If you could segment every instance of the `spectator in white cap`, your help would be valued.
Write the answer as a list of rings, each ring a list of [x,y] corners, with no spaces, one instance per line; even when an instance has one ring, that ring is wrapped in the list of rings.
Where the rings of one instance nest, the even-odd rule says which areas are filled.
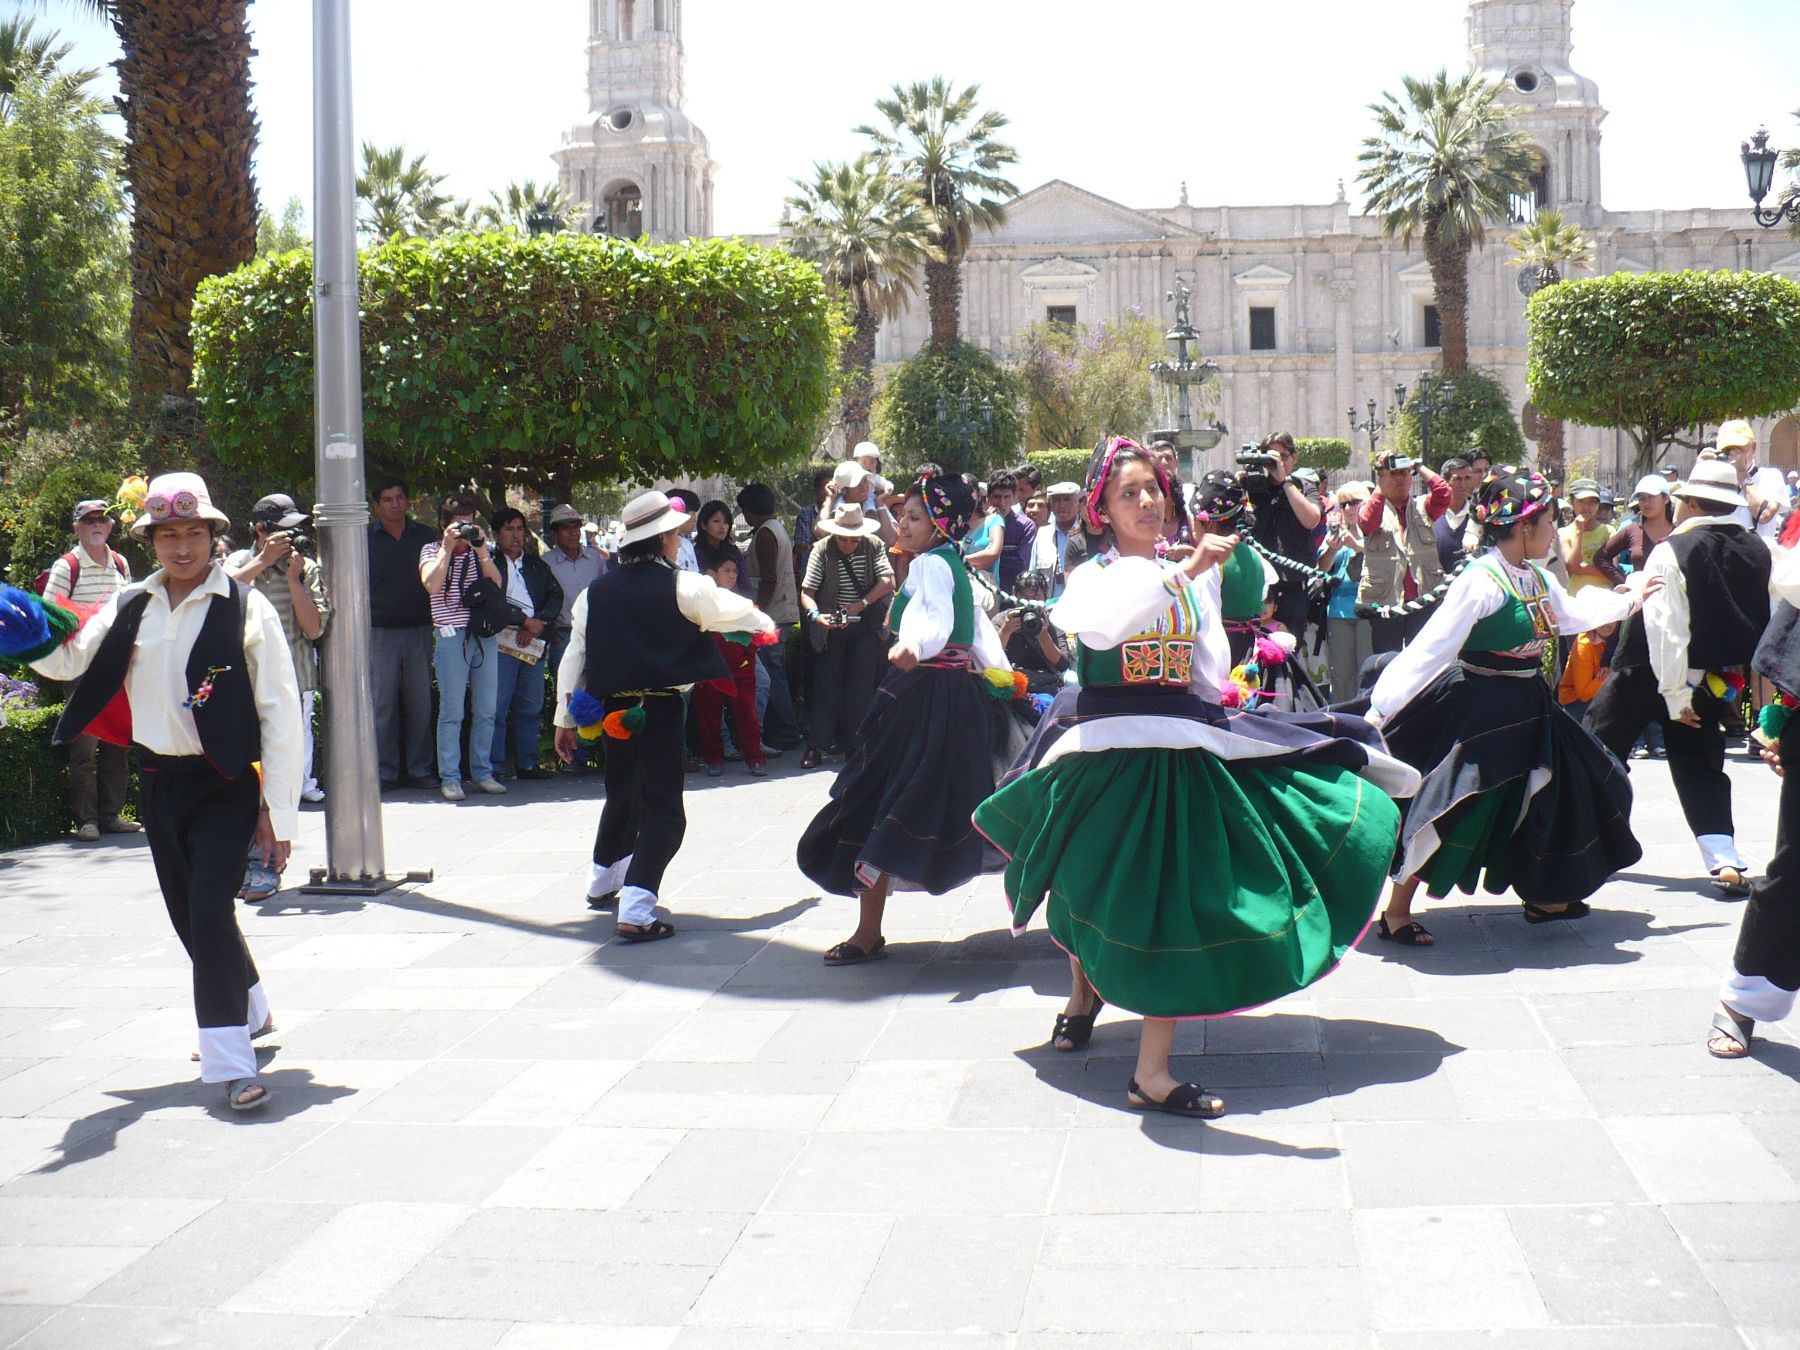
[[[1632,498],[1635,520],[1620,527],[1595,555],[1594,564],[1613,586],[1624,585],[1627,572],[1641,572],[1652,549],[1666,539],[1674,527],[1670,482],[1658,473],[1641,477],[1633,491]]]
[[[1720,426],[1716,439],[1717,451],[1730,462],[1736,473],[1746,504],[1732,515],[1738,523],[1767,539],[1777,538],[1788,503],[1787,485],[1780,470],[1773,466],[1758,466],[1758,446],[1754,430],[1746,419],[1733,419]]]
[[[132,580],[129,563],[108,545],[114,526],[109,503],[97,498],[80,501],[72,512],[76,546],[52,563],[41,590],[46,597],[96,607],[107,602]],[[130,782],[126,748],[83,734],[70,743],[70,800],[80,842],[96,842],[102,833],[135,833],[142,827],[122,815]]]
[[[1081,488],[1073,481],[1060,481],[1049,485],[1045,490],[1050,513],[1049,519],[1039,528],[1033,540],[1029,570],[1041,573],[1049,580],[1051,598],[1059,597],[1063,590],[1067,572],[1069,541],[1079,530],[1077,521]]]
[[[681,530],[690,518],[663,493],[651,490],[626,504],[617,565],[589,586],[573,604],[571,638],[559,668],[555,739],[558,756],[571,763],[579,738],[607,737],[605,797],[587,890],[590,907],[618,903],[617,938],[639,944],[673,936],[674,925],[655,916],[664,872],[685,837],[685,693],[697,682],[726,678],[726,665],[709,634],[775,634],[775,624],[744,597],[720,587],[703,573],[681,571],[676,562]]]

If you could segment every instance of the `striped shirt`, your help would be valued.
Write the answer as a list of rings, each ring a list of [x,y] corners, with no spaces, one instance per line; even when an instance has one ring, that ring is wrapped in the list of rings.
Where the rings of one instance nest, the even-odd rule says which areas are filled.
[[[812,594],[820,610],[829,613],[835,611],[867,594],[881,580],[892,581],[894,573],[885,549],[876,539],[862,540],[855,552],[846,556],[838,546],[838,536],[827,535],[814,544],[808,557],[802,588]],[[841,566],[832,563],[832,554],[836,557]]]
[[[329,621],[330,607],[324,590],[322,568],[317,562],[298,554],[291,554],[285,562],[265,568],[247,583],[270,601],[280,619],[293,659],[298,690],[303,694],[319,689],[318,660],[315,641],[306,637],[299,627],[286,577],[286,569],[301,565],[302,584],[319,612],[322,624]],[[255,558],[256,549],[245,548],[230,555],[224,563],[227,572],[233,574],[248,566]]]
[[[470,613],[462,598],[464,591],[481,575],[479,562],[472,548],[452,557],[446,573],[444,585],[431,599],[432,623],[439,627],[466,629],[470,621]],[[421,573],[428,569],[442,553],[441,540],[426,545],[420,550],[419,565]]]
[[[115,563],[114,556],[108,556],[104,563],[98,563],[78,546],[73,552],[79,560],[78,574],[71,594],[69,554],[60,555],[52,565],[44,594],[50,598],[67,599],[82,605],[100,605],[130,582],[130,566],[120,557],[118,561],[123,565],[123,574]]]

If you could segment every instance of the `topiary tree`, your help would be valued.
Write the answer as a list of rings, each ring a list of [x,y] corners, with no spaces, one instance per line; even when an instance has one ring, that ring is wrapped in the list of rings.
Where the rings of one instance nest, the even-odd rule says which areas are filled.
[[[950,346],[930,345],[895,371],[876,398],[873,417],[876,440],[899,462],[914,464],[933,461],[950,471],[965,472],[974,464],[986,465],[1014,461],[1025,434],[1016,381],[991,355],[979,348],[961,343]],[[951,423],[958,420],[965,392],[971,420],[980,422],[985,408],[990,422],[985,430],[978,426],[965,437],[952,425],[937,420],[941,401]]]
[[[1424,389],[1416,387],[1409,392],[1405,407],[1396,410],[1392,432],[1394,447],[1409,455],[1427,460],[1434,469],[1446,458],[1480,448],[1496,463],[1518,462],[1524,458],[1525,444],[1508,392],[1498,378],[1487,372],[1471,367],[1460,375],[1434,377],[1428,382],[1433,399],[1445,409],[1429,418],[1429,448],[1425,444],[1417,405]]]
[[[1046,487],[1058,482],[1066,481],[1084,485],[1086,472],[1094,453],[1093,448],[1059,448],[1030,451],[1025,459],[1042,473]]]
[[[1528,303],[1528,381],[1533,404],[1546,416],[1624,430],[1634,442],[1637,475],[1650,471],[1669,444],[1698,447],[1700,438],[1682,432],[1735,416],[1752,417],[1786,410],[1800,403],[1800,284],[1765,274],[1686,271],[1643,274],[1620,273],[1564,283],[1538,291]]]
[[[610,238],[573,235],[459,234],[374,248],[361,261],[365,441],[369,470],[399,472],[425,486],[514,484],[567,491],[575,480],[652,480],[685,472],[696,476],[757,474],[807,455],[829,412],[840,326],[816,270],[781,250],[722,240],[649,247]],[[220,454],[298,486],[312,475],[313,382],[310,255],[303,250],[267,257],[204,285],[195,312],[196,382]]]
[[[1352,448],[1348,439],[1336,437],[1295,437],[1295,447],[1299,465],[1321,471],[1340,470],[1348,466]]]

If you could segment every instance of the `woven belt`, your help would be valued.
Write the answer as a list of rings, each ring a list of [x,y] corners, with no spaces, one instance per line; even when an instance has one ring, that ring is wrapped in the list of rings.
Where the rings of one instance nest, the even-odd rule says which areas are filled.
[[[1477,664],[1462,659],[1457,663],[1466,671],[1478,675],[1517,678],[1542,678],[1542,668],[1535,666],[1519,669],[1503,669]]]

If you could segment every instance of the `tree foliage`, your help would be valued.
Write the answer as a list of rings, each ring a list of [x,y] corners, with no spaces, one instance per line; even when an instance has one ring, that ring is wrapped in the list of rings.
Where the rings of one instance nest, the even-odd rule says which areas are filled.
[[[0,52],[11,64],[0,76],[0,421],[60,422],[72,414],[97,412],[121,403],[129,301],[124,206],[118,175],[120,144],[102,126],[103,105],[84,91],[91,72],[64,72],[56,63],[62,50],[51,37],[32,39],[27,25],[0,25]]]
[[[410,238],[431,238],[444,231],[452,198],[440,190],[446,175],[428,170],[423,152],[408,159],[404,147],[397,144],[384,149],[366,141],[362,146],[362,166],[355,178],[359,229],[376,244]]]
[[[290,196],[283,208],[279,221],[266,210],[259,212],[256,253],[258,257],[310,245],[310,237],[305,228],[305,207],[299,196]]]
[[[992,355],[970,344],[944,347],[933,344],[895,370],[876,399],[874,409],[874,434],[886,453],[914,466],[929,461],[955,472],[1012,461],[1021,446],[1024,429],[1016,380]],[[956,428],[966,394],[969,420],[976,423],[965,438]],[[941,401],[948,421],[937,420]],[[980,426],[985,410],[987,427]]]
[[[1295,437],[1295,446],[1298,463],[1301,467],[1308,467],[1323,472],[1343,469],[1348,466],[1352,450],[1351,443],[1346,439],[1338,437]]]
[[[445,486],[502,479],[539,488],[576,479],[648,480],[667,475],[755,472],[809,452],[828,409],[837,352],[834,310],[815,270],[780,250],[721,240],[649,247],[601,236],[459,234],[432,241],[401,242],[366,251],[360,264],[366,455],[371,471],[401,471],[420,484]],[[313,381],[310,255],[302,251],[265,258],[206,285],[197,313],[198,381],[211,433],[223,456],[288,481],[306,481],[312,470]]]
[[[1529,331],[1527,373],[1531,398],[1543,415],[1627,431],[1636,447],[1636,472],[1648,472],[1668,444],[1697,445],[1681,433],[1708,423],[1780,412],[1800,404],[1800,284],[1768,274],[1687,271],[1643,274],[1619,273],[1564,283],[1538,291],[1526,306]]]
[[[70,512],[77,502],[87,499],[114,500],[123,479],[141,471],[140,450],[98,424],[77,422],[66,429],[29,429],[20,440],[0,448],[0,578],[23,588],[71,544]],[[144,575],[147,558],[117,529],[111,547],[129,555],[135,575]]]
[[[1141,439],[1149,429],[1154,409],[1154,391],[1150,365],[1165,353],[1162,327],[1138,314],[1129,314],[1096,326],[1045,322],[1029,325],[1015,338],[1013,370],[1023,398],[1028,444],[1037,449],[1092,444],[1105,435],[1119,434]]]
[[[1458,376],[1440,376],[1411,389],[1404,407],[1396,411],[1392,429],[1393,445],[1404,453],[1426,459],[1435,469],[1444,459],[1479,447],[1496,463],[1517,462],[1524,457],[1525,446],[1510,396],[1501,380],[1485,371],[1471,367]],[[1429,421],[1429,447],[1425,447],[1418,406],[1426,387],[1446,410],[1432,415]]]

